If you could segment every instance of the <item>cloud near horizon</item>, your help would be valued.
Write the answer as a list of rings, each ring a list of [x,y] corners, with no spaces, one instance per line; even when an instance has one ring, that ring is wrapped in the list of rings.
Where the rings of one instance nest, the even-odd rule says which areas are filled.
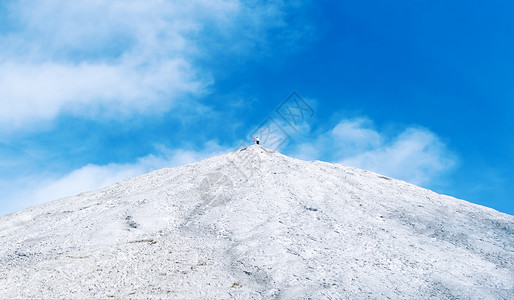
[[[427,129],[419,127],[407,127],[400,133],[396,135],[389,135],[374,128],[374,124],[370,119],[364,118],[343,119],[333,128],[320,134],[311,141],[293,146],[292,150],[293,156],[303,159],[316,159],[327,160],[375,172],[395,178],[404,180],[417,185],[430,185],[443,174],[453,168],[457,162],[457,157],[447,147],[436,134]]]
[[[173,167],[195,162],[207,158],[230,151],[214,142],[207,142],[201,150],[194,150],[183,148],[171,150],[160,146],[157,152],[138,159],[134,163],[98,165],[89,164],[64,174],[34,174],[28,177],[18,179],[18,184],[10,184],[3,187],[3,197],[8,197],[10,201],[4,201],[9,207],[0,207],[0,216],[11,211],[16,211],[31,206],[89,191],[100,189],[128,178],[144,174],[162,168]]]

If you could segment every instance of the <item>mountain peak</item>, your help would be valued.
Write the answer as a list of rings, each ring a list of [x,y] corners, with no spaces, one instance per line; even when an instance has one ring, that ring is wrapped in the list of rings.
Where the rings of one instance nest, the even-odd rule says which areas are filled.
[[[258,145],[252,146],[185,166],[161,170],[126,180],[106,188],[51,202],[0,218],[0,298],[180,298],[350,298],[363,296],[374,298],[512,298],[514,270],[514,217],[377,174],[337,164],[300,161]]]
[[[259,153],[274,154],[278,154],[282,155],[280,153],[270,149],[266,148],[262,145],[258,144],[256,144],[236,150],[235,152],[245,152],[243,151],[254,153]]]

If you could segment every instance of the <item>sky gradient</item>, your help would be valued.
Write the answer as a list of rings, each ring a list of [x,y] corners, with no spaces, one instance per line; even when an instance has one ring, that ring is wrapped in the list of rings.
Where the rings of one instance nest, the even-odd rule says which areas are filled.
[[[396,1],[390,4],[379,1],[133,1],[49,1],[3,1],[0,5],[0,209],[0,216],[37,204],[105,186],[126,178],[161,168],[181,165],[236,149],[242,141],[251,143],[251,134],[270,118],[277,120],[289,137],[278,150],[287,155],[303,159],[341,163],[373,171],[510,214],[514,214],[514,20],[514,1]],[[312,110],[293,128],[281,119],[277,110],[294,90]]]

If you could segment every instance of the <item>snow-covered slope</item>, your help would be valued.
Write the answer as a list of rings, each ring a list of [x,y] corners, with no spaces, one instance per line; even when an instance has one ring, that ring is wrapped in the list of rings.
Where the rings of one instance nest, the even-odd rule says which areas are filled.
[[[514,217],[373,173],[337,164],[296,160],[258,146],[252,147],[177,168],[160,170],[124,181],[107,188],[51,202],[0,218],[0,298],[286,298],[449,298],[514,298]]]

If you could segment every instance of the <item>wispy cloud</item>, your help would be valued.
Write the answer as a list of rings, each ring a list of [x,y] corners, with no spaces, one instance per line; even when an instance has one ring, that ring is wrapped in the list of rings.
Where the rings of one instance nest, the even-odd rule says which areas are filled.
[[[351,157],[344,158],[340,161],[345,164],[381,173],[395,178],[399,178],[420,185],[431,183],[432,180],[453,167],[455,163],[455,157],[434,133],[426,129],[414,128],[408,128],[404,132],[397,136],[387,143],[370,150]]]
[[[282,3],[257,5],[253,3],[234,0],[206,1],[202,0],[182,1],[86,1],[73,2],[58,0],[42,1],[13,1],[9,6],[9,28],[0,31],[0,122],[4,129],[22,127],[35,122],[51,120],[63,112],[90,117],[99,115],[118,118],[136,113],[145,113],[167,110],[179,101],[192,101],[190,96],[205,93],[213,80],[209,70],[200,63],[200,59],[215,56],[217,52],[243,54],[256,47],[265,47],[267,30],[285,27],[284,21],[286,8]]]
[[[373,122],[367,118],[341,120],[335,127],[320,134],[315,138],[294,146],[292,151],[294,156],[305,159],[317,159],[328,160],[372,171],[420,185],[430,184],[443,173],[449,170],[455,165],[457,158],[447,147],[436,134],[427,129],[419,127],[407,127],[400,133],[396,135],[389,135],[376,129]]]
[[[0,120],[5,125],[19,127],[32,121],[53,119],[64,110],[75,114],[88,115],[108,114],[112,118],[115,113],[123,115],[135,112],[142,113],[157,109],[168,109],[170,104],[162,95],[164,94],[174,100],[178,94],[199,91],[203,83],[192,79],[190,67],[185,61],[177,60],[169,60],[151,69],[145,68],[138,73],[137,66],[124,65],[90,64],[68,65],[53,63],[32,64],[14,63],[5,63],[0,66],[0,96],[3,100],[0,104]]]
[[[173,150],[162,147],[154,154],[139,158],[134,163],[98,165],[90,164],[64,174],[50,174],[46,173],[34,174],[28,177],[18,179],[16,183],[10,182],[3,184],[1,182],[3,194],[0,202],[5,204],[0,207],[0,215],[34,205],[61,198],[78,194],[82,192],[94,190],[107,186],[128,178],[162,168],[178,166],[198,161],[213,156],[230,151],[214,142],[207,142],[201,150],[195,150],[183,148]]]

